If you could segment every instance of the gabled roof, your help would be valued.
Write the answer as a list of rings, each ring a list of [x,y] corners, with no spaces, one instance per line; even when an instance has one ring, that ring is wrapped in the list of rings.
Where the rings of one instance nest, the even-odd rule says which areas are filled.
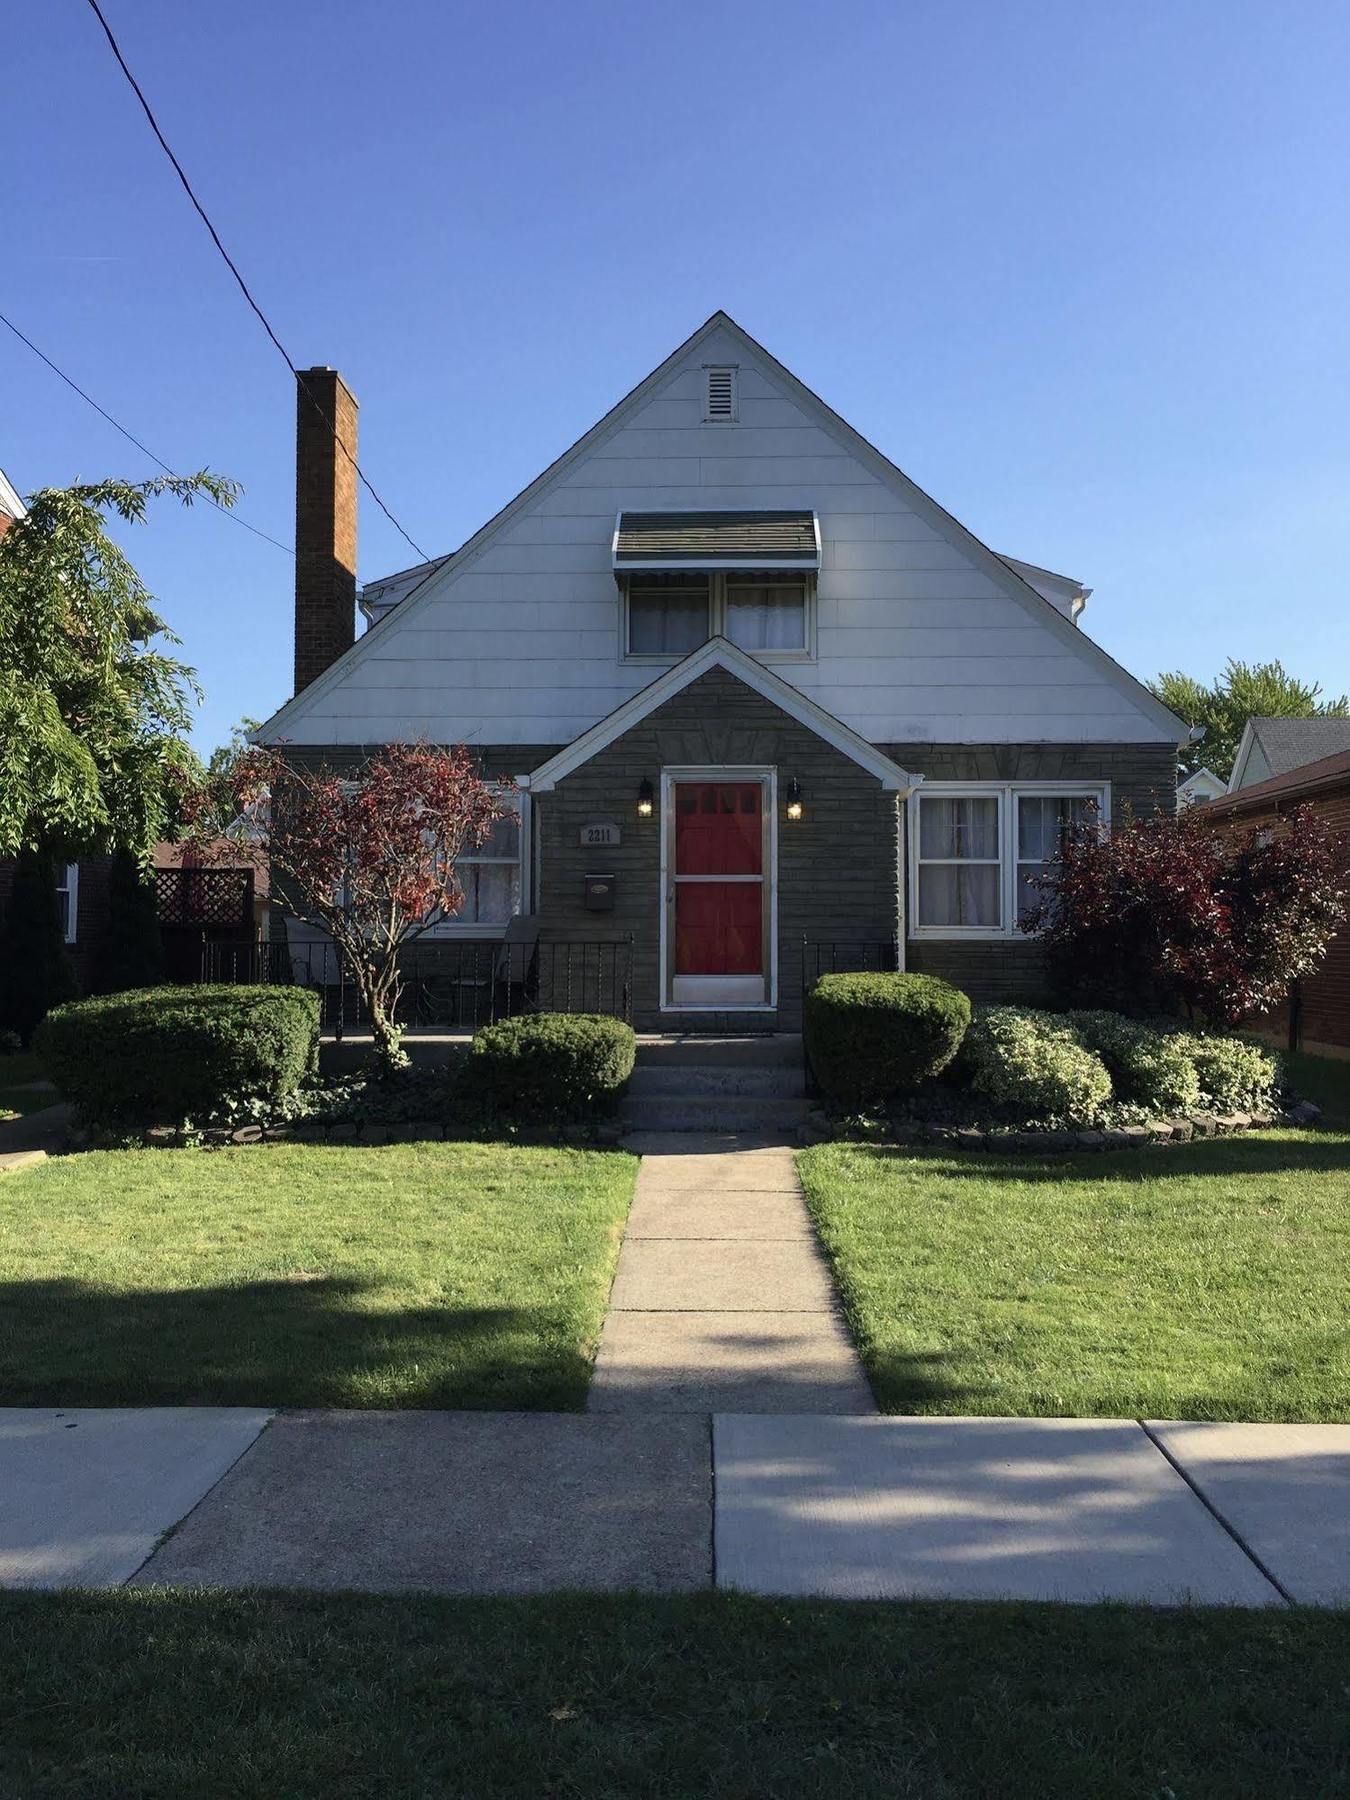
[[[0,513],[14,521],[24,518],[27,510],[22,500],[2,469],[0,469]]]
[[[1281,802],[1297,801],[1331,789],[1350,787],[1350,750],[1345,750],[1303,765],[1235,792],[1231,791],[1207,803],[1205,808],[1206,814],[1229,816]]]
[[[1076,654],[1095,666],[1168,740],[1180,744],[1188,740],[1189,727],[1162,705],[1148,688],[1075,627],[1071,619],[1033,587],[1010,562],[987,547],[723,311],[719,310],[457,551],[429,565],[379,623],[258,729],[254,741],[265,741],[285,731],[297,713],[342,678],[365,653],[374,630],[389,629],[384,620],[417,612],[441,585],[470,564],[521,511],[538,499],[580,460],[623,426],[629,415],[657,391],[705,340],[720,330],[739,342],[750,357],[758,358],[791,398],[919,515]]]
[[[922,777],[909,774],[861,736],[744,651],[723,638],[713,638],[672,667],[520,781],[533,792],[546,792],[678,693],[715,667],[725,669],[878,779],[884,789],[906,794],[921,783]]]
[[[1252,717],[1245,725],[1228,785],[1228,792],[1235,793],[1247,787],[1246,774],[1254,749],[1258,750],[1267,767],[1262,783],[1273,777],[1282,776],[1322,758],[1350,749],[1350,717]]]

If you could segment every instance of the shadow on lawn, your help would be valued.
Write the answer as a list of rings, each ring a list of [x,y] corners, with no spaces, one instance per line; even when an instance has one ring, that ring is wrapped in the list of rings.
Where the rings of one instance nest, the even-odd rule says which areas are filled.
[[[1048,1182],[1136,1179],[1158,1181],[1214,1176],[1350,1173],[1350,1138],[1317,1131],[1300,1135],[1274,1137],[1258,1133],[1227,1138],[1196,1140],[1189,1144],[1110,1152],[1085,1152],[1049,1156],[1009,1152],[949,1151],[941,1147],[858,1146],[878,1167],[919,1159],[941,1170],[945,1178],[987,1181]]]
[[[297,1270],[291,1277],[177,1290],[112,1291],[68,1278],[0,1284],[0,1405],[243,1404],[278,1406],[514,1408],[572,1409],[583,1406],[590,1368],[567,1320],[540,1309],[429,1306],[390,1310],[371,1300],[375,1284]]]

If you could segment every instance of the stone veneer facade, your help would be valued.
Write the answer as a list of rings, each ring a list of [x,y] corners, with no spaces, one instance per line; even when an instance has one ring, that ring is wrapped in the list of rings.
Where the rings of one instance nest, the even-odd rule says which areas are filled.
[[[877,779],[730,673],[719,668],[697,679],[535,801],[534,910],[545,942],[633,940],[633,1017],[639,1030],[797,1029],[800,1015],[804,939],[841,944],[871,950],[894,943],[901,911],[902,841],[900,802]],[[773,766],[778,770],[778,1005],[775,1013],[664,1012],[660,1007],[661,771],[669,765]],[[1175,803],[1175,752],[1169,744],[977,745],[887,743],[879,747],[904,769],[938,781],[1110,781],[1113,821]],[[981,1001],[1043,999],[1040,950],[1033,938],[963,941],[911,938],[904,949],[907,968],[946,977]],[[549,759],[561,745],[483,745],[483,773],[502,777],[528,773]],[[287,747],[295,761],[351,771],[377,746]],[[594,913],[584,906],[585,877],[601,873],[616,878],[614,911]],[[621,825],[619,847],[597,851],[580,844],[583,823],[609,817]],[[805,817],[794,824],[783,817],[783,789],[793,775],[803,784]],[[658,807],[649,821],[636,817],[637,787],[646,778],[658,792]]]

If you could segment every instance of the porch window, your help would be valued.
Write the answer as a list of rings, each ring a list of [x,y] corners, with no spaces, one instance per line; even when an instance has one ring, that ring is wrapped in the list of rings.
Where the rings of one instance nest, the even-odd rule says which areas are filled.
[[[1109,820],[1109,785],[1085,783],[970,783],[926,782],[909,801],[909,930],[915,936],[1008,938],[1021,936],[1019,922],[1042,897],[1031,879],[1050,869],[1066,833],[1095,828]]]
[[[462,908],[452,916],[435,919],[424,936],[452,936],[466,928],[503,927],[521,911],[521,824],[518,795],[513,797],[514,811],[495,821],[485,842],[456,858],[455,870],[463,895]],[[472,935],[491,935],[490,931],[478,929]]]
[[[1000,797],[994,794],[965,797],[923,795],[919,807],[918,876],[918,923],[928,927],[1000,929],[1001,923]]]

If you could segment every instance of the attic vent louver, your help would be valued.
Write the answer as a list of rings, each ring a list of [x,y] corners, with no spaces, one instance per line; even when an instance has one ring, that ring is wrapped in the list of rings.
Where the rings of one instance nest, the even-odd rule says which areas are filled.
[[[737,415],[737,370],[733,367],[708,367],[705,371],[707,379],[705,418],[706,422],[735,422]]]

